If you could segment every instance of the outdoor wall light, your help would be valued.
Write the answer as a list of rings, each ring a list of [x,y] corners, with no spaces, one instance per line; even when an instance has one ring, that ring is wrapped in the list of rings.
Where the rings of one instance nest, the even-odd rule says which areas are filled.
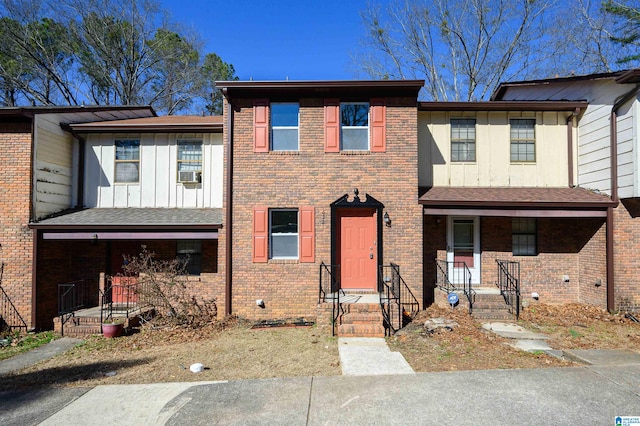
[[[263,299],[257,299],[256,301],[256,305],[261,308],[265,308],[265,303]]]
[[[540,297],[538,293],[536,292],[532,292],[531,295],[532,298],[536,300],[539,300],[539,296]]]
[[[391,225],[391,220],[389,216],[388,212],[385,212],[384,217],[383,215],[383,220],[386,226],[390,227]]]

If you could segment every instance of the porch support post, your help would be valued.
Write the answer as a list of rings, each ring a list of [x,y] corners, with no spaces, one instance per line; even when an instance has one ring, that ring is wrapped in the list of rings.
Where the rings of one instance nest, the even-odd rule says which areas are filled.
[[[606,266],[607,288],[607,298],[606,302],[607,306],[607,310],[611,312],[615,309],[615,298],[614,275],[614,232],[613,207],[607,207],[606,230]]]

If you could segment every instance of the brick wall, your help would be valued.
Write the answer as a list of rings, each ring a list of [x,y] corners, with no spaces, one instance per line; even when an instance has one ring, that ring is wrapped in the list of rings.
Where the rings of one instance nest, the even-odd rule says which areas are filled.
[[[345,194],[353,195],[353,188],[359,188],[361,200],[367,192],[383,204],[392,221],[392,227],[383,226],[383,264],[393,262],[400,265],[402,276],[420,301],[422,301],[422,210],[417,201],[417,113],[414,99],[387,99],[386,153],[324,153],[324,114],[322,98],[302,98],[300,102],[300,136],[299,153],[253,153],[253,99],[234,99],[234,105],[233,247],[233,312],[243,317],[255,319],[315,316],[318,297],[319,266],[321,262],[331,263],[331,213],[330,204]],[[270,261],[266,263],[252,263],[252,220],[253,208],[258,205],[274,208],[313,206],[315,210],[315,263],[300,263],[296,261]],[[256,298],[265,300],[265,308],[256,307]]]
[[[538,218],[537,223],[537,236],[538,256],[512,256],[511,218],[483,218],[481,222],[482,260],[483,269],[482,276],[483,282],[492,283],[497,282],[497,272],[496,259],[515,260],[520,262],[521,274],[521,292],[524,299],[530,298],[532,292],[538,292],[541,302],[554,304],[578,302],[598,304],[606,303],[606,257],[604,236],[605,228],[603,219],[559,219]],[[603,286],[595,288],[596,279],[601,279]],[[569,282],[564,282],[564,275],[569,277]]]
[[[530,299],[532,291],[539,293],[541,302],[555,304],[577,302],[606,306],[606,267],[605,226],[604,219],[559,219],[541,218],[537,220],[537,240],[538,254],[534,256],[512,256],[512,234],[511,217],[482,217],[480,221],[481,249],[481,286],[496,286],[498,277],[496,260],[514,260],[520,262],[521,293],[524,299]],[[426,216],[425,221],[425,273],[429,278],[435,275],[431,258],[446,259],[446,217]],[[569,278],[569,283],[562,280],[566,274]]]
[[[622,203],[614,211],[614,273],[615,280],[614,309],[636,311],[640,310],[640,281],[638,277],[640,269],[640,220],[640,209],[634,200],[622,200]]]
[[[98,288],[101,273],[112,273],[110,263],[114,256],[118,257],[122,251],[134,256],[141,251],[141,246],[145,245],[148,251],[154,253],[157,260],[169,260],[176,257],[176,240],[155,240],[132,242],[114,241],[110,243],[102,241],[93,244],[89,241],[76,241],[40,240],[38,248],[37,301],[37,326],[41,329],[52,329],[53,319],[58,313],[57,293],[59,284],[82,280],[87,280],[94,305],[98,306]],[[189,289],[195,297],[209,300],[216,298],[220,316],[224,311],[224,304],[219,301],[224,293],[224,276],[219,273],[218,264],[218,240],[202,240],[202,273],[198,276],[187,276]],[[121,249],[126,245],[127,249]]]
[[[11,126],[7,123],[2,123],[0,130],[0,151],[4,157],[0,172],[0,261],[5,264],[1,285],[29,327],[33,325],[34,320],[31,313],[32,305],[32,232],[28,227],[31,208],[31,171],[32,167],[31,146],[31,132],[29,123],[22,123]]]

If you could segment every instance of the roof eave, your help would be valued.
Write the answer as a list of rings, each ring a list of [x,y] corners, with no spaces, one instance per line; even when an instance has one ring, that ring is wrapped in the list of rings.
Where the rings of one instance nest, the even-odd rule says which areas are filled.
[[[222,132],[223,128],[222,123],[218,124],[204,125],[200,124],[196,125],[186,125],[184,124],[174,125],[106,125],[102,126],[98,125],[85,125],[81,124],[75,125],[72,124],[68,126],[75,131],[81,133],[87,133],[104,132],[119,133],[140,132],[144,133],[161,132],[185,132],[189,133],[198,132]]]
[[[488,101],[484,102],[418,102],[418,111],[515,111],[573,111],[576,109],[583,109],[588,106],[588,102],[584,101]]]
[[[220,89],[227,99],[234,96],[253,96],[274,93],[280,95],[297,95],[301,94],[309,96],[330,96],[334,94],[350,94],[379,93],[385,96],[417,96],[419,91],[424,85],[424,80],[320,80],[316,81],[310,80],[289,81],[216,81],[216,87]]]

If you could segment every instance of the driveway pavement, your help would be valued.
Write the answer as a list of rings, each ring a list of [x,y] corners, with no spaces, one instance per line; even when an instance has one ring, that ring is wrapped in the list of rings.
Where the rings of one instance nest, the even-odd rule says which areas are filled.
[[[24,389],[0,391],[0,425],[42,424],[47,425],[257,425],[359,425],[382,424],[531,425],[555,424],[614,425],[615,416],[640,416],[640,363],[563,368],[472,371],[394,375],[313,377],[197,383],[167,383],[143,385],[116,385],[98,386],[92,389],[77,388]]]

